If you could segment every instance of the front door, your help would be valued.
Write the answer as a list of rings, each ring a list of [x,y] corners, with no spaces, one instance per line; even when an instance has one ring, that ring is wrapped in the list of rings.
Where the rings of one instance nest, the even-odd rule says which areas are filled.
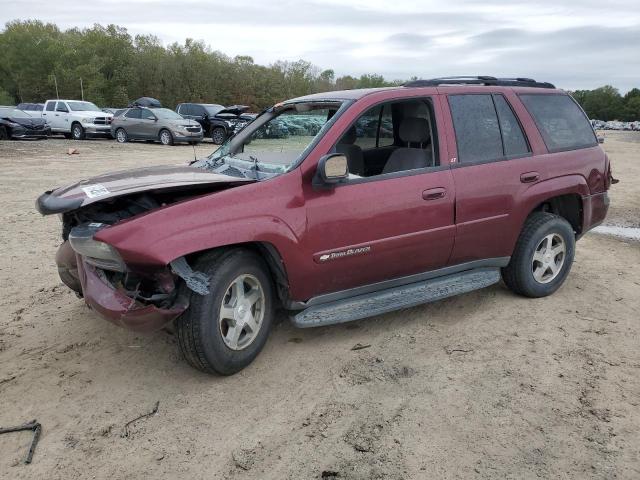
[[[304,249],[313,259],[314,292],[329,293],[432,270],[445,266],[452,250],[455,230],[454,219],[455,192],[452,174],[447,164],[440,166],[440,158],[447,158],[444,142],[438,147],[435,116],[438,111],[430,97],[385,103],[365,112],[361,118],[366,118],[367,128],[362,128],[360,118],[347,131],[349,148],[342,148],[349,158],[349,165],[364,166],[359,175],[352,175],[348,182],[327,190],[318,190],[309,185],[304,185],[308,227]],[[424,126],[424,132],[415,126]]]
[[[52,118],[54,119],[51,123],[53,129],[60,131],[70,132],[71,127],[69,121],[69,111],[68,107],[65,102],[57,101],[56,108]]]

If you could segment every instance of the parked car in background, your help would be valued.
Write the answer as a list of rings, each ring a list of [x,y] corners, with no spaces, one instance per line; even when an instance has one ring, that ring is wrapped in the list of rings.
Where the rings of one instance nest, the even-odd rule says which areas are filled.
[[[111,133],[120,144],[133,140],[149,140],[158,141],[164,145],[172,145],[176,143],[184,143],[197,144],[203,140],[203,131],[199,123],[193,120],[186,119],[177,113],[167,108],[150,108],[138,106],[134,106],[127,109],[120,115],[113,117],[111,124]]]
[[[94,104],[88,101],[68,100],[46,100],[42,116],[50,126],[53,133],[62,133],[67,138],[72,138],[76,140],[82,140],[88,137],[106,137],[111,138],[111,133],[110,126],[113,115],[108,113],[103,112]]]
[[[30,111],[36,111],[40,112],[44,109],[44,104],[40,103],[21,103],[16,106],[17,109],[29,112]]]
[[[220,145],[229,137],[245,127],[254,118],[249,114],[245,113],[249,107],[240,105],[226,107],[216,104],[186,103],[179,103],[176,108],[176,112],[186,118],[197,121],[202,127],[204,136],[210,136],[214,144]]]
[[[278,306],[288,311],[294,326],[306,328],[347,322],[464,293],[503,281],[514,293],[533,298],[548,296],[563,286],[572,266],[577,240],[606,217],[612,176],[610,163],[581,107],[566,93],[550,84],[529,79],[470,77],[412,81],[400,87],[326,92],[284,101],[268,109],[209,156],[187,165],[150,167],[104,175],[43,193],[36,202],[41,214],[60,214],[63,242],[56,257],[62,282],[80,294],[96,313],[116,324],[140,331],[158,330],[174,320],[178,343],[190,365],[207,372],[230,375],[247,366],[263,349]],[[312,116],[323,125],[314,137],[306,129],[277,140],[262,134],[275,122],[294,126],[296,118]]]
[[[10,107],[8,108],[0,108],[0,140],[13,139],[35,139],[46,138],[51,135],[51,130],[44,119],[37,115],[33,115],[17,108]]]

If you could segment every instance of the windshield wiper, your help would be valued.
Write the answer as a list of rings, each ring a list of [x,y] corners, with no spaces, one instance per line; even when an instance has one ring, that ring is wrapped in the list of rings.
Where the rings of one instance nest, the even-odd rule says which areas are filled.
[[[255,172],[255,174],[256,180],[260,180],[258,173],[259,173],[259,163],[257,158],[251,155],[249,155],[250,160],[254,161],[253,162],[253,166],[251,170]]]

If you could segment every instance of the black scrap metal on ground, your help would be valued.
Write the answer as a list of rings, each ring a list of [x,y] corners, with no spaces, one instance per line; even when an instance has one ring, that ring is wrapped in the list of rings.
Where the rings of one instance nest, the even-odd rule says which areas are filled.
[[[36,419],[30,422],[19,426],[13,427],[0,428],[0,434],[24,431],[33,431],[33,436],[32,441],[28,452],[26,457],[24,461],[25,464],[31,464],[33,456],[36,446],[39,440],[42,428],[40,423],[38,423]]]
[[[133,423],[143,418],[146,418],[151,416],[157,413],[159,408],[159,401],[157,401],[153,409],[149,412],[141,415],[131,420],[125,424],[123,433],[121,436],[124,438],[129,437],[129,431],[128,427]]]

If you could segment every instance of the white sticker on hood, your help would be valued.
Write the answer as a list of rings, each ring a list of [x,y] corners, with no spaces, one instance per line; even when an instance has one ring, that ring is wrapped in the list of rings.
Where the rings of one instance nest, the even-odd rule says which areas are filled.
[[[104,185],[98,184],[94,184],[96,185],[91,185],[86,187],[82,187],[82,189],[88,198],[95,198],[111,194],[109,191]]]

